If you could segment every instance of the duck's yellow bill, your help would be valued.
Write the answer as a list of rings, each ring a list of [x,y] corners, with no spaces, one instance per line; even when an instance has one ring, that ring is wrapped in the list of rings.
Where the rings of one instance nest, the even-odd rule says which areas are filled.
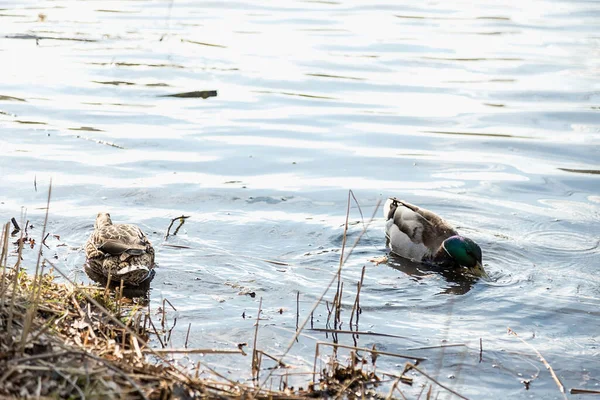
[[[475,276],[484,278],[489,280],[490,278],[488,274],[486,272],[481,264],[481,263],[478,262],[475,267],[470,270],[470,273]]]

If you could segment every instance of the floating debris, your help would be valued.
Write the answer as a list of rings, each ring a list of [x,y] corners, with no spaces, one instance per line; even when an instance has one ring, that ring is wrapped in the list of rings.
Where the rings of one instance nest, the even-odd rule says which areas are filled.
[[[120,149],[125,149],[125,148],[114,143],[96,139],[91,138],[79,135],[77,135],[76,138],[86,140],[100,144],[101,144],[113,147]],[[83,130],[87,131],[90,129],[84,129],[87,127],[83,127],[79,129],[72,129],[75,130]],[[101,131],[99,130],[94,130],[97,131]]]
[[[199,98],[206,99],[210,97],[217,97],[217,91],[215,90],[207,90],[203,91],[197,91],[180,93],[165,95],[161,95],[157,97],[166,97],[187,98]]]

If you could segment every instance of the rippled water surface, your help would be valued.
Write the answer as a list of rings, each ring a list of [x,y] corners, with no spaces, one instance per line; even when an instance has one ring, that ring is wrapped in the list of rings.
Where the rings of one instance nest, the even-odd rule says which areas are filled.
[[[577,1],[474,2],[296,1],[267,2],[125,1],[54,1],[0,3],[0,216],[4,222],[26,210],[35,237],[40,236],[48,184],[53,183],[49,228],[47,256],[56,256],[57,267],[84,281],[82,249],[98,210],[110,211],[114,221],[139,223],[156,246],[159,267],[149,297],[154,312],[168,299],[178,311],[166,306],[171,345],[183,348],[190,323],[189,348],[233,348],[245,341],[251,349],[260,297],[264,314],[259,328],[258,348],[278,357],[285,350],[296,328],[296,295],[302,322],[331,279],[339,262],[349,188],[354,192],[365,218],[353,201],[350,213],[349,245],[357,239],[379,200],[395,195],[439,213],[480,244],[491,282],[453,282],[398,259],[377,266],[368,260],[386,254],[381,209],[343,268],[343,329],[347,329],[362,267],[366,265],[358,329],[405,337],[359,336],[356,346],[427,357],[420,367],[447,387],[470,398],[564,398],[533,350],[507,331],[508,326],[545,356],[566,388],[600,389],[600,8],[597,2]],[[284,361],[297,367],[289,379],[302,387],[311,377],[297,373],[311,371],[316,340],[332,341],[321,332],[306,330]],[[250,358],[236,355],[180,356],[191,364],[200,360],[233,379],[251,379]],[[377,362],[378,372],[400,373],[405,360],[381,356]],[[162,239],[171,219],[183,214],[191,216],[176,236]],[[417,398],[426,380],[416,375],[415,386],[400,386],[406,397]],[[326,328],[327,307],[321,303],[314,313],[313,328]],[[434,385],[438,398],[450,398],[450,393]],[[461,344],[455,347],[408,350],[443,344]],[[352,337],[340,334],[339,343],[354,345]],[[263,361],[263,379],[273,364]],[[324,297],[331,303],[335,289]],[[521,381],[532,380],[528,391]]]

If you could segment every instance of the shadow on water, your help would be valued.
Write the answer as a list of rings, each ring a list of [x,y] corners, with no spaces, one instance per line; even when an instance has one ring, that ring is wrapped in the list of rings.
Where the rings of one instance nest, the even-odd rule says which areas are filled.
[[[390,253],[388,257],[387,265],[412,277],[417,280],[425,279],[433,274],[437,274],[443,277],[449,285],[437,294],[447,294],[462,295],[468,293],[479,278],[470,277],[445,269],[441,269],[438,267],[421,263],[417,263]]]
[[[122,293],[123,296],[131,299],[136,298],[140,298],[149,301],[150,285],[155,275],[155,270],[151,270],[151,276],[138,286],[124,286]],[[103,275],[99,274],[95,272],[89,268],[85,267],[85,271],[89,278],[97,283],[102,287],[106,287],[108,282],[109,288],[118,292],[120,289],[120,284],[115,281],[107,282],[107,278]]]

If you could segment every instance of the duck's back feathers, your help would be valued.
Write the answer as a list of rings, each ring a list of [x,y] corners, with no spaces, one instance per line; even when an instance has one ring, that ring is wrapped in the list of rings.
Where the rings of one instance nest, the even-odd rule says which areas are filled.
[[[85,247],[87,259],[86,266],[86,271],[91,272],[95,275],[110,276],[111,280],[118,282],[122,279],[126,285],[138,285],[153,276],[154,260],[154,249],[146,236],[137,226],[128,224],[113,224],[108,214],[100,213],[97,218],[94,231],[90,236]]]
[[[386,236],[392,252],[403,257],[419,261],[423,261],[431,259],[442,245],[445,239],[458,234],[445,220],[432,212],[396,198],[389,198],[384,205],[384,215],[387,220],[386,225]]]
[[[137,226],[126,224],[115,224],[117,225],[104,226],[95,230],[90,239],[100,251],[113,255],[119,255],[125,252],[132,255],[139,255],[145,252],[150,243],[145,235]]]

